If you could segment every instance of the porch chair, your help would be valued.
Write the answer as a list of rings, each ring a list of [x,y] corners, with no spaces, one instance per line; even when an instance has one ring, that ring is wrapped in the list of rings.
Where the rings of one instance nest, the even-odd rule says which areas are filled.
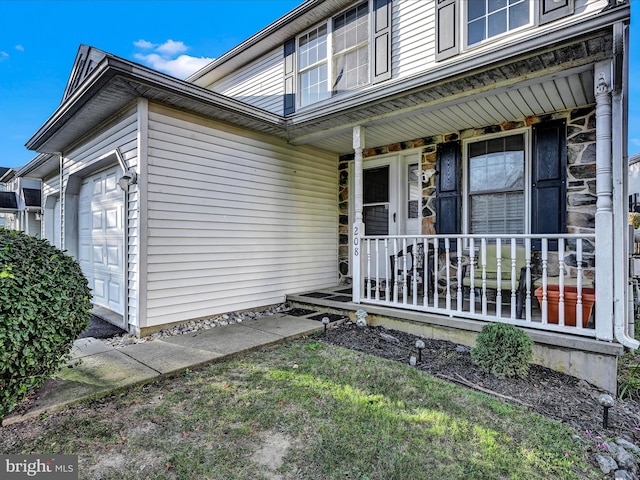
[[[405,248],[400,249],[396,254],[390,256],[391,276],[390,280],[392,289],[396,282],[396,278],[400,282],[405,282],[409,288],[413,284],[414,268],[415,261],[416,280],[419,287],[419,291],[421,291],[425,276],[425,261],[424,245],[421,243],[417,243],[415,253],[413,242]],[[431,273],[433,263],[432,254],[429,254],[428,265],[427,271]],[[432,278],[428,286],[431,290],[433,283]],[[405,256],[407,261],[406,272],[404,262]]]
[[[496,244],[486,244],[486,259],[483,259],[481,250],[480,249],[474,263],[474,271],[473,282],[468,272],[470,273],[470,267],[466,267],[463,271],[463,286],[469,288],[473,285],[473,288],[482,288],[483,264],[485,264],[486,280],[486,285],[487,291],[491,290],[497,292],[499,286],[498,277],[498,263],[497,248]],[[526,252],[524,246],[516,246],[516,263],[515,267],[517,291],[516,296],[517,301],[516,306],[516,314],[517,318],[521,318],[526,286]],[[502,291],[511,291],[511,274],[512,270],[511,247],[509,244],[501,245],[500,255],[501,267],[501,280],[500,287]]]

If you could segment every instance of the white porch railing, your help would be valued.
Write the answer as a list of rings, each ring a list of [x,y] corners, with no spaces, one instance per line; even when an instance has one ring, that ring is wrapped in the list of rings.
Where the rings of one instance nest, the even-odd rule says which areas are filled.
[[[593,266],[595,235],[568,235],[522,235],[500,236],[477,235],[393,236],[363,236],[359,240],[362,250],[359,287],[354,286],[354,302],[427,312],[455,317],[507,323],[540,329],[595,337],[592,309],[595,298]]]

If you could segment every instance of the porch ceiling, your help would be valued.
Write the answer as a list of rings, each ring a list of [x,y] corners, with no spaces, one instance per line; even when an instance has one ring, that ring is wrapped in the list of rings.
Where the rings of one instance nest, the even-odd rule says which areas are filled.
[[[593,68],[586,68],[549,76],[520,86],[506,87],[492,93],[482,93],[436,105],[418,103],[419,108],[402,111],[392,116],[361,122],[366,128],[366,148],[373,148],[425,137],[520,120],[528,117],[585,106],[595,102]],[[293,138],[292,143],[305,144],[340,154],[352,152],[352,125],[348,124],[323,131],[321,135]],[[407,97],[406,102],[410,103],[411,99]]]

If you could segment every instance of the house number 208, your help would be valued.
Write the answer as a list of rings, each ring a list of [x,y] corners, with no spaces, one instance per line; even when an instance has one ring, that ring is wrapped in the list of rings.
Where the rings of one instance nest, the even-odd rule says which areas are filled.
[[[354,226],[353,235],[354,255],[355,257],[359,256],[359,228],[358,226]]]

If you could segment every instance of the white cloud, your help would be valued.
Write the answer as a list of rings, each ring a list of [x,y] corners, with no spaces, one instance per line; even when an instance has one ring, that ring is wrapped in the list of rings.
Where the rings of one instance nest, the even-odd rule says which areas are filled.
[[[19,51],[24,52],[25,49],[24,48],[22,45],[19,44],[15,46],[15,49]]]
[[[185,79],[215,59],[203,57],[194,57],[187,55],[181,55],[174,59],[169,59],[155,53],[146,55],[136,54],[135,58],[142,61],[152,68],[169,74],[180,79]]]
[[[155,44],[143,39],[134,42],[135,47],[145,50],[154,50],[150,53],[136,53],[133,57],[154,69],[161,71],[178,78],[182,79],[186,78],[214,60],[213,58],[201,57],[196,57],[184,54],[180,55],[190,49],[181,41],[175,41],[170,39],[162,44]]]
[[[0,51],[0,61],[2,61],[10,57],[8,53],[4,51]]]
[[[151,49],[155,47],[157,45],[143,39],[137,40],[139,41],[134,42],[134,46],[144,49]]]
[[[180,41],[174,41],[170,39],[163,44],[157,47],[156,51],[162,55],[169,57],[171,57],[180,53],[186,52],[188,49],[184,43]]]

